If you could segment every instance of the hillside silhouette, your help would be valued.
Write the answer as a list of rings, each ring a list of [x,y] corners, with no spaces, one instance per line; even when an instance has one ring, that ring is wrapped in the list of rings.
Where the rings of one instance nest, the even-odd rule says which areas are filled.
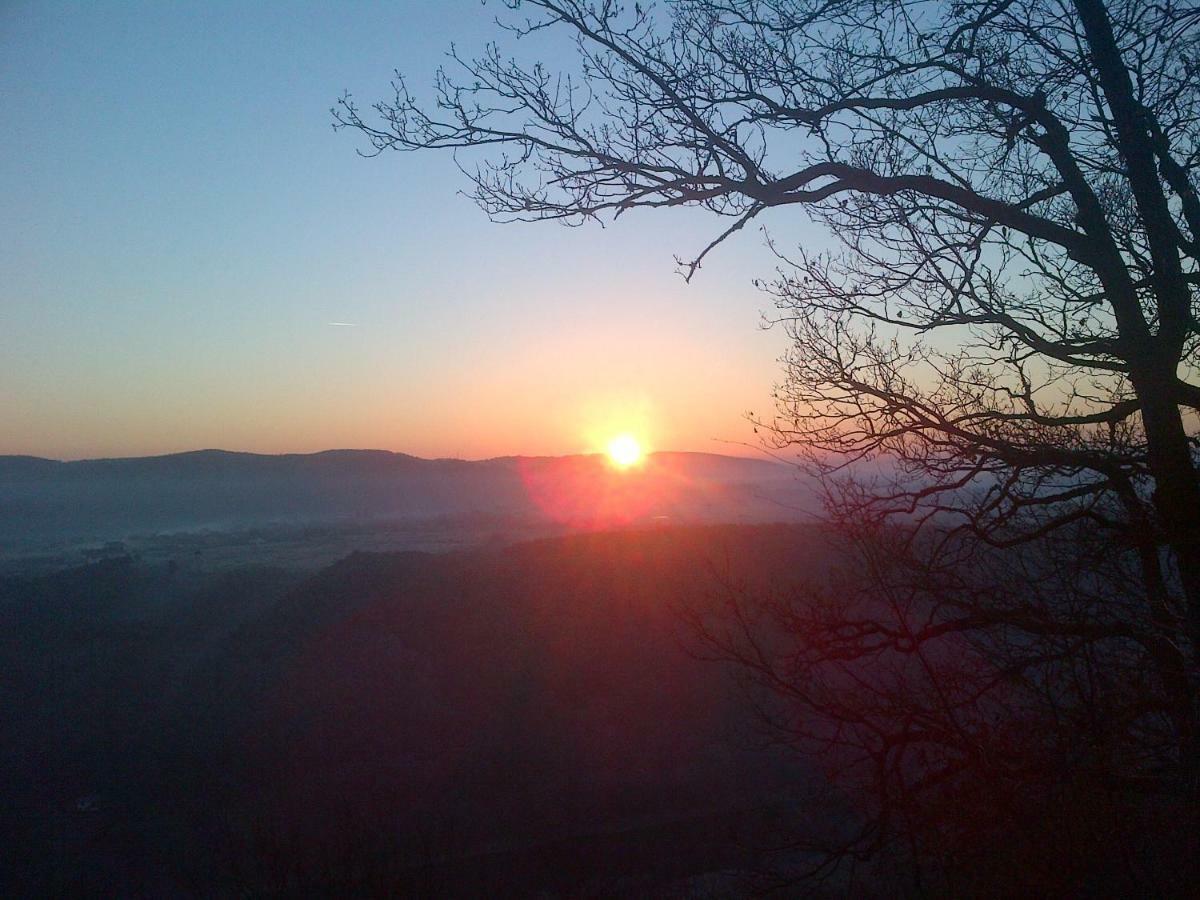
[[[774,462],[698,453],[655,453],[634,471],[618,472],[602,456],[508,457],[485,460],[427,459],[376,450],[341,450],[310,454],[265,455],[210,450],[151,457],[64,462],[28,457],[0,457],[0,563],[36,554],[73,552],[89,545],[162,535],[272,528],[376,526],[384,522],[413,529],[430,523],[451,522],[457,532],[536,534],[538,529],[602,528],[652,521],[695,523],[728,521],[757,522],[794,518],[815,508],[810,488],[788,467]],[[376,547],[349,542],[344,551]],[[415,546],[401,540],[394,547]]]

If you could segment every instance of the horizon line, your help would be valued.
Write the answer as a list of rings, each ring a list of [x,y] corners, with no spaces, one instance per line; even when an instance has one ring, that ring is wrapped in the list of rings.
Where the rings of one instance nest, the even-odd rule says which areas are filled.
[[[321,450],[269,452],[230,449],[218,447],[204,447],[195,449],[143,454],[108,456],[86,456],[62,458],[25,453],[0,453],[0,459],[24,459],[65,464],[91,462],[147,460],[202,454],[219,454],[271,458],[294,457],[309,457],[340,453],[366,453],[385,454],[430,462],[489,462],[514,459],[566,459],[576,457],[604,456],[605,452],[599,450],[557,454],[502,454],[484,457],[440,456],[425,457],[403,451],[374,447],[332,447]],[[700,455],[761,462],[781,462],[776,458],[766,458],[771,455],[764,449],[762,458],[710,451],[661,449],[646,452],[647,458],[662,455]]]

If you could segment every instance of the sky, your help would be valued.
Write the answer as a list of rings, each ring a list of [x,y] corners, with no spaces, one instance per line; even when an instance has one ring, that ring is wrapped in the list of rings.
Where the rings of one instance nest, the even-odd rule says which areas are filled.
[[[693,255],[726,225],[702,210],[643,211],[604,227],[493,223],[461,193],[468,186],[448,155],[431,153],[360,158],[361,138],[331,129],[330,106],[348,89],[362,105],[384,96],[394,68],[424,97],[451,41],[468,53],[496,36],[497,4],[447,0],[435,3],[145,3],[77,4],[0,2],[0,436],[0,453],[69,458],[146,455],[212,447],[272,453],[368,446],[438,458],[598,451],[614,433],[633,431],[649,448],[744,453],[755,439],[744,416],[769,411],[786,338],[760,326],[770,301],[750,284],[775,269],[762,235],[748,229],[716,251],[689,285],[676,271],[675,256]],[[775,238],[818,240],[801,222],[768,221]],[[538,50],[550,66],[570,50]]]

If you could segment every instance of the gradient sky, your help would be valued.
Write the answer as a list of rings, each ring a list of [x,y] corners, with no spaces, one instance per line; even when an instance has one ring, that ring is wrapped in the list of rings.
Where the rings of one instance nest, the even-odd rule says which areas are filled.
[[[364,104],[384,96],[394,67],[424,91],[451,40],[469,52],[493,36],[496,7],[471,0],[378,4],[118,3],[100,4],[0,3],[0,432],[0,451],[64,458],[150,454],[205,447],[274,452],[372,446],[433,457],[556,454],[598,449],[613,431],[634,430],[654,448],[745,452],[721,441],[752,441],[744,413],[768,409],[784,337],[758,327],[768,300],[749,284],[775,266],[760,234],[748,230],[716,252],[689,286],[676,272],[673,256],[696,253],[723,225],[701,210],[635,213],[604,229],[540,224],[494,225],[459,192],[467,186],[447,155],[429,154],[358,158],[354,134],[332,132],[329,108],[344,89]],[[767,222],[776,238],[820,240],[794,213]]]

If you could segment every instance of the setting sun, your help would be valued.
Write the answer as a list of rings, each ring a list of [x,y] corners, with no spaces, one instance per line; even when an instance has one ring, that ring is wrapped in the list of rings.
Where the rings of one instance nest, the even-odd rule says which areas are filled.
[[[643,457],[643,451],[638,441],[632,436],[628,434],[623,434],[615,437],[610,441],[607,447],[607,453],[612,463],[619,468],[627,468],[640,462]]]

